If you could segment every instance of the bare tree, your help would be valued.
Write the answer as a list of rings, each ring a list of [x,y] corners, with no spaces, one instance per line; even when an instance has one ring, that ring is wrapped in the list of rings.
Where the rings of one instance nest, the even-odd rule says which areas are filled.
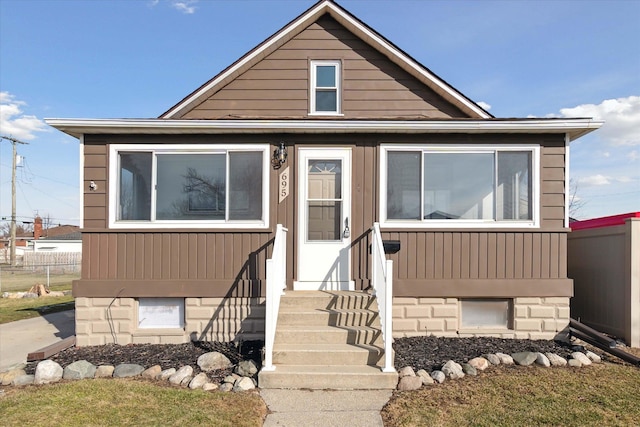
[[[587,203],[587,201],[580,198],[578,194],[579,186],[578,182],[574,179],[570,179],[569,186],[569,207],[568,205],[569,213],[570,218],[578,218],[582,209]]]

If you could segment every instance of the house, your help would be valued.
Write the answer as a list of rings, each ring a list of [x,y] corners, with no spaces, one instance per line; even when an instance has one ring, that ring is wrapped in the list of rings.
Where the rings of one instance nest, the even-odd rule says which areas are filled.
[[[287,299],[311,290],[350,290],[357,294],[376,293],[385,348],[390,349],[391,337],[431,334],[446,336],[492,335],[510,338],[551,338],[568,324],[573,282],[567,275],[568,167],[570,142],[602,126],[592,119],[497,119],[334,1],[320,1],[156,119],[49,119],[46,123],[81,140],[83,266],[81,279],[75,282],[78,345],[139,342],[178,343],[191,339],[266,339],[268,360],[284,286],[283,307],[296,306]]]
[[[598,330],[624,340],[630,347],[640,347],[640,211],[623,214],[573,222],[568,240],[568,273],[575,281],[575,295],[571,302],[571,311],[572,317]]]

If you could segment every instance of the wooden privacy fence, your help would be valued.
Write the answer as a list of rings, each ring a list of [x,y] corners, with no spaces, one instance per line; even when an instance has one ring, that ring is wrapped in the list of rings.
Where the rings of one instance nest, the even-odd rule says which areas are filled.
[[[81,267],[82,254],[78,252],[25,252],[22,260],[23,262],[23,269],[28,269],[35,270],[50,267],[64,270],[66,272],[79,272]]]

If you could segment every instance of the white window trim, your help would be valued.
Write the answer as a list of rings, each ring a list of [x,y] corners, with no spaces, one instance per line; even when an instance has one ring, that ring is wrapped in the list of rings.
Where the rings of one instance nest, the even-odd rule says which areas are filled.
[[[167,229],[176,228],[199,229],[263,229],[269,227],[269,199],[270,144],[111,144],[109,150],[109,215],[108,224],[111,229]],[[156,199],[155,195],[156,173],[156,153],[193,154],[206,154],[225,153],[230,151],[259,151],[263,152],[262,203],[263,220],[155,220],[155,207]],[[120,151],[133,152],[152,152],[152,188],[151,207],[152,215],[151,220],[117,220],[119,190],[119,155]]]
[[[342,104],[341,100],[342,96],[342,64],[340,60],[312,60],[310,64],[310,97],[309,115],[326,116],[342,116]],[[316,70],[318,66],[328,66],[336,66],[336,111],[316,111],[316,90],[318,89],[316,85],[317,75]]]
[[[485,228],[489,229],[496,228],[502,229],[513,228],[531,229],[540,227],[540,212],[541,208],[540,199],[541,184],[540,179],[540,146],[534,144],[512,145],[440,145],[422,144],[416,145],[380,144],[380,186],[379,190],[380,194],[379,213],[381,228],[429,229],[450,228]],[[387,219],[387,202],[386,198],[387,180],[387,155],[388,151],[428,151],[440,153],[476,153],[502,151],[530,151],[532,155],[532,169],[531,173],[532,189],[532,220],[527,221],[521,220],[497,220],[493,219],[487,220],[480,219],[476,220],[407,220]]]

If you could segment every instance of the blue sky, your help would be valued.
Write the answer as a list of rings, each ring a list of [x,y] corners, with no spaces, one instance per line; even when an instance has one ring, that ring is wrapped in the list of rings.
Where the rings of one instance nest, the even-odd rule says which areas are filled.
[[[18,171],[18,220],[30,220],[36,211],[56,223],[78,224],[78,141],[44,125],[43,118],[155,118],[312,5],[314,1],[240,0],[134,0],[124,1],[0,0],[0,132],[30,143],[17,148],[23,160]],[[343,0],[337,2],[473,100],[484,104],[496,117],[554,117],[589,116],[608,121],[602,129],[571,144],[571,173],[583,206],[576,214],[581,219],[640,210],[640,0],[498,1]],[[0,141],[0,217],[10,217],[11,144]]]

